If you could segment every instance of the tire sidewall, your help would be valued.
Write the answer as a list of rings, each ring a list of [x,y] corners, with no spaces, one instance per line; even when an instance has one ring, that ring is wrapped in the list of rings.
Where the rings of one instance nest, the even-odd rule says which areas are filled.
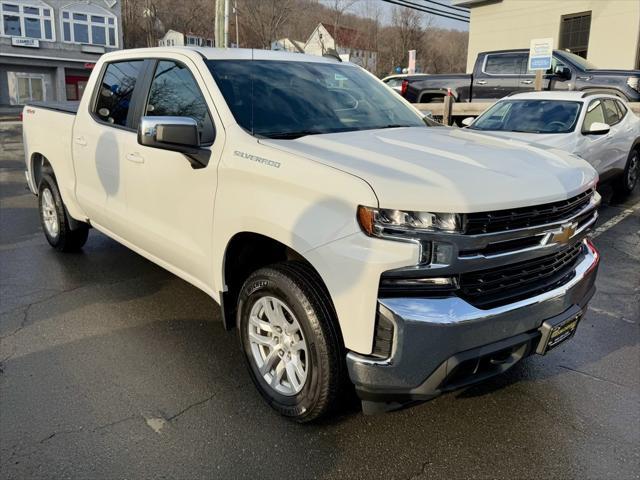
[[[286,276],[274,271],[268,272],[258,272],[250,277],[244,285],[239,298],[237,324],[239,331],[240,342],[251,377],[261,394],[270,405],[282,414],[291,417],[304,417],[305,413],[312,410],[317,401],[320,394],[320,380],[323,376],[323,369],[327,368],[323,361],[322,350],[324,341],[318,321],[317,313],[304,293]],[[248,321],[251,310],[255,303],[264,296],[272,296],[284,302],[296,317],[301,328],[306,342],[308,355],[307,378],[301,391],[295,395],[289,396],[281,394],[270,387],[260,373],[254,360],[248,336]]]
[[[622,180],[626,191],[630,194],[638,184],[638,178],[640,175],[640,148],[635,148],[630,152],[627,163]],[[628,177],[631,170],[631,162],[635,154],[636,158],[636,179],[634,185],[630,187],[628,181]]]
[[[55,181],[48,175],[44,175],[40,182],[38,199],[40,222],[46,238],[49,244],[57,248],[63,244],[66,231],[66,220],[62,200]],[[49,190],[53,198],[58,224],[58,234],[54,237],[49,234],[44,221],[43,210],[43,193],[45,190]]]

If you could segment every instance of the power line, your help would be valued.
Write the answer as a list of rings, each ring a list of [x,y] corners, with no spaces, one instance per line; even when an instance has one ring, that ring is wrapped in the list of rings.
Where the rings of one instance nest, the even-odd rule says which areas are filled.
[[[469,13],[469,10],[466,8],[459,7],[451,5],[444,4],[434,0],[421,0],[424,2],[441,6],[447,8],[463,12],[465,13]]]
[[[468,23],[470,22],[469,17],[460,16],[451,12],[445,12],[438,10],[433,10],[427,7],[422,6],[408,1],[409,0],[381,0],[384,2],[390,3],[419,11],[430,14],[463,22]]]
[[[416,10],[434,15],[461,21],[468,23],[470,21],[469,17],[460,14],[449,12],[444,11],[430,7],[423,6],[415,3],[409,0],[382,0],[385,1]]]

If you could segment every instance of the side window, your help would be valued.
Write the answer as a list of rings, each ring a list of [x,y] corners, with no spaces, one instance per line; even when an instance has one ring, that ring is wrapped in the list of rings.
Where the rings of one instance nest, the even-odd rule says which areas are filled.
[[[616,103],[617,106],[619,111],[621,121],[624,118],[627,112],[627,109],[623,102],[617,100]]]
[[[493,75],[517,75],[521,74],[522,69],[523,55],[515,53],[513,54],[505,54],[487,55],[484,70],[485,73]],[[525,56],[525,62],[526,60],[526,54]]]
[[[143,67],[143,60],[137,60],[126,62],[116,62],[108,64],[101,82],[101,85],[95,105],[94,112],[101,120],[115,125],[126,126],[130,104],[137,79],[140,75]]]
[[[588,106],[583,125],[583,132],[590,130],[591,125],[597,122],[602,123],[606,123],[605,119],[604,112],[601,100],[594,100]]]
[[[164,60],[158,62],[151,86],[145,111],[145,115],[154,116],[175,116],[190,117],[198,121],[201,143],[208,144],[213,142],[215,135],[213,124],[203,95],[193,76],[187,67],[176,62]]]
[[[603,102],[605,114],[606,123],[612,126],[620,122],[621,118],[616,104],[616,100],[610,99],[604,99]]]

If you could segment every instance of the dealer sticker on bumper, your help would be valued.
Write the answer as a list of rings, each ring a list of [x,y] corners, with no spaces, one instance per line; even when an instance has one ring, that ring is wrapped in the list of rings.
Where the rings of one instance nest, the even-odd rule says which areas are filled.
[[[575,334],[578,324],[582,317],[582,311],[556,323],[551,323],[549,320],[544,322],[540,329],[542,336],[539,344],[536,349],[536,353],[543,355],[557,346],[571,338]]]

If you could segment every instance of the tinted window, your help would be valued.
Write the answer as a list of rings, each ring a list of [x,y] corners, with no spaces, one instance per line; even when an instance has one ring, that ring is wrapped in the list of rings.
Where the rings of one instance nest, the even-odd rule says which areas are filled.
[[[145,115],[154,116],[174,116],[191,117],[198,122],[202,143],[211,143],[214,139],[214,131],[213,126],[204,97],[194,78],[187,67],[172,61],[160,61],[157,66],[150,90],[148,102],[145,111]]]
[[[477,119],[470,128],[480,130],[508,131],[534,133],[566,133],[574,130],[581,108],[581,102],[545,100],[504,100],[497,103]]]
[[[244,128],[256,135],[278,138],[296,138],[303,135],[406,126],[426,126],[420,115],[360,67],[336,63],[285,61],[216,60],[207,62],[222,93],[237,122]]]
[[[625,105],[620,101],[618,100],[616,102],[620,115],[621,120],[626,115],[627,109]]]
[[[143,60],[135,60],[137,61],[110,63],[107,67],[103,78],[102,83],[96,104],[95,111],[99,118],[106,122],[123,126],[127,125],[127,117],[133,92],[135,87],[136,79],[140,76],[143,65]]]
[[[605,119],[602,103],[600,100],[594,100],[589,104],[585,118],[583,126],[583,131],[589,131],[592,124],[596,122],[603,123],[607,123]]]
[[[612,99],[604,99],[603,101],[606,123],[610,125],[614,125],[618,123],[621,119],[621,117],[616,104],[617,102]]]
[[[524,68],[526,69],[527,54],[513,54],[487,55],[484,72],[495,75],[514,74],[520,74],[523,70],[523,62],[525,63]]]

